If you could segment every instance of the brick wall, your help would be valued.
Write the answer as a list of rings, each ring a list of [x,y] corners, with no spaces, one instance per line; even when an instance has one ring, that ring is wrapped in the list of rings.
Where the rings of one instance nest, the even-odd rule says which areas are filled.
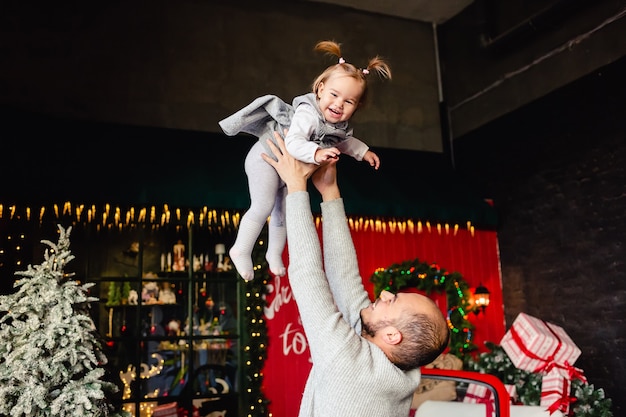
[[[624,121],[626,86],[622,76],[626,63],[618,62],[579,81],[456,141],[455,157],[458,173],[472,183],[480,193],[493,199],[500,217],[498,232],[500,247],[506,324],[507,329],[520,311],[564,327],[583,353],[575,364],[584,370],[589,382],[597,388],[603,388],[613,401],[614,416],[624,415],[626,408],[626,272],[625,268],[626,208],[626,125]]]

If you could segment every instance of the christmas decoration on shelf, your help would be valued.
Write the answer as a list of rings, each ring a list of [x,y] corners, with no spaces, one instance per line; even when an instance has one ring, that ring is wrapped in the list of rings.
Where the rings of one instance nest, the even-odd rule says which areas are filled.
[[[131,293],[131,287],[129,281],[121,282],[113,282],[109,283],[108,291],[107,296],[106,306],[117,306],[127,304]]]
[[[460,273],[456,272],[451,273],[441,268],[436,264],[423,262],[417,259],[405,261],[399,264],[394,264],[386,268],[378,268],[370,278],[370,282],[374,283],[374,291],[377,298],[383,289],[395,293],[406,288],[414,288],[424,292],[429,295],[434,291],[441,293],[445,291],[447,302],[447,321],[451,332],[450,343],[450,352],[462,359],[470,352],[476,350],[477,346],[472,342],[472,333],[473,325],[467,320],[467,314],[471,309],[469,291],[469,286]]]
[[[47,246],[42,264],[34,266],[29,265],[26,271],[19,271],[14,274],[20,277],[15,283],[17,290],[14,294],[0,296],[0,312],[4,312],[0,319],[0,409],[0,415],[27,416],[70,416],[74,415],[100,417],[127,416],[131,414],[115,410],[110,397],[119,391],[115,384],[107,380],[108,376],[103,366],[107,364],[107,359],[102,350],[102,345],[89,314],[90,303],[99,299],[89,296],[89,288],[95,284],[81,284],[73,279],[74,273],[65,273],[64,269],[74,257],[69,250],[71,226],[67,230],[58,225],[59,235],[58,244],[45,240],[41,242]]]
[[[516,403],[524,405],[540,405],[541,399],[543,373],[527,371],[516,367],[502,347],[491,342],[486,342],[485,345],[490,351],[481,353],[475,358],[469,358],[464,367],[468,370],[495,375],[505,384],[515,385],[517,397]],[[605,397],[604,389],[597,389],[591,384],[580,379],[571,379],[571,397],[573,398],[568,415],[572,417],[613,417],[611,410],[612,400]]]

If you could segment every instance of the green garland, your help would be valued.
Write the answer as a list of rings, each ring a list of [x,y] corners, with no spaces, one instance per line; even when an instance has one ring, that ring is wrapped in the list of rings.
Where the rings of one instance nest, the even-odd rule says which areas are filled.
[[[434,291],[440,293],[445,292],[448,310],[447,317],[451,332],[450,343],[450,352],[464,360],[467,353],[474,351],[478,348],[472,341],[472,333],[473,325],[466,319],[470,308],[469,286],[460,273],[456,272],[450,273],[433,263],[425,263],[417,259],[405,261],[400,264],[394,264],[384,269],[378,269],[369,279],[374,285],[375,296],[378,297],[383,289],[395,293],[403,289],[412,288],[423,291],[429,295]]]

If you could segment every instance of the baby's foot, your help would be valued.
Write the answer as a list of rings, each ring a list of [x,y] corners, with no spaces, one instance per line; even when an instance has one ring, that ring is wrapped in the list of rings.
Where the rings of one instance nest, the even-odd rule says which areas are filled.
[[[277,277],[281,277],[285,275],[286,273],[286,268],[282,264],[282,262],[280,266],[272,266],[270,263],[270,270],[274,276],[275,275]]]
[[[266,259],[268,262],[270,271],[277,277],[283,277],[286,273],[286,269],[284,265],[282,260],[282,256],[272,256],[268,253],[266,253]]]
[[[229,251],[229,255],[237,271],[245,281],[251,281],[254,277],[254,273],[253,266],[250,254],[241,253],[235,248],[237,247],[232,247]]]

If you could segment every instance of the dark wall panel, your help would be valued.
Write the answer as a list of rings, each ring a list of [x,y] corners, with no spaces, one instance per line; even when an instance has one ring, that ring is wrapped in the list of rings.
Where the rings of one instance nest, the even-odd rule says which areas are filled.
[[[603,388],[614,403],[614,416],[622,416],[626,409],[626,329],[626,124],[624,120],[626,87],[623,75],[626,70],[626,59],[601,69],[579,81],[457,140],[455,148],[459,173],[476,184],[481,183],[483,193],[492,196],[500,219],[498,229],[502,269],[503,293],[507,328],[519,313],[523,312],[562,326],[583,352],[575,365],[583,370],[589,381],[597,388]]]

